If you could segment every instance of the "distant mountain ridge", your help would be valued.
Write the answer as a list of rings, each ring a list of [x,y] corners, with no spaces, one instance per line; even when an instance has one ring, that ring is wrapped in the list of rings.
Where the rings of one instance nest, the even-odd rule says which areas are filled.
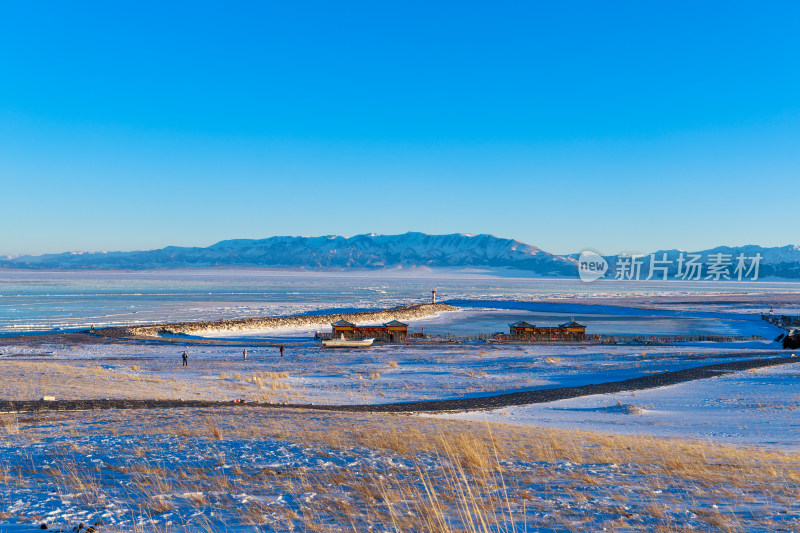
[[[501,238],[485,234],[478,235],[464,234],[432,235],[414,232],[397,235],[362,234],[347,238],[339,236],[305,237],[273,237],[262,239],[239,239],[222,241],[207,247],[181,247],[171,246],[151,251],[65,253],[34,256],[7,257],[0,259],[0,268],[37,269],[139,269],[205,267],[264,267],[318,269],[372,269],[423,266],[432,267],[451,267],[504,268],[527,271],[539,276],[578,277],[578,254],[556,255],[517,240]],[[760,277],[800,278],[800,247],[795,245],[768,248],[750,245],[739,247],[720,247],[699,252],[705,261],[710,254],[724,253],[736,257],[740,252],[749,257],[761,254]],[[613,277],[620,256],[605,256],[610,267],[606,277]],[[676,260],[680,253],[677,249],[653,253],[659,258],[666,252],[668,259]],[[645,278],[649,264],[646,259],[643,269]]]

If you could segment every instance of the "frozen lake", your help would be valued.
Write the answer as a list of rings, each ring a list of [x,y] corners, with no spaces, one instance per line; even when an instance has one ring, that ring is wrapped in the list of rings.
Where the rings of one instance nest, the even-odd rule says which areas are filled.
[[[431,289],[436,289],[440,300],[533,300],[556,299],[568,302],[581,298],[602,297],[609,300],[654,297],[670,297],[683,307],[699,306],[695,301],[680,303],[682,297],[691,298],[700,295],[738,295],[800,293],[800,284],[791,282],[629,282],[601,281],[587,284],[577,280],[505,277],[477,271],[472,272],[422,269],[360,272],[292,272],[258,269],[225,269],[217,270],[190,269],[182,270],[129,272],[107,271],[44,272],[38,271],[0,271],[0,335],[35,332],[66,331],[113,325],[292,314],[342,308],[353,309],[374,309],[429,300]],[[483,323],[470,323],[470,328],[493,330],[526,313],[509,312],[503,317],[498,315]],[[670,320],[648,321],[653,332],[670,333],[684,330],[678,316]],[[718,306],[719,311],[756,313],[763,310],[764,303],[735,303]],[[596,321],[599,333],[619,329],[619,317],[605,317]],[[544,324],[561,320],[570,313],[540,311],[536,319]],[[701,333],[721,326],[710,319],[693,322]],[[779,311],[800,313],[793,304]]]

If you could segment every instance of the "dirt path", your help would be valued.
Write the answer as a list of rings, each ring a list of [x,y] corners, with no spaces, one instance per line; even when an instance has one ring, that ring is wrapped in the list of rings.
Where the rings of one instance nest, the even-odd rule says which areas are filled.
[[[623,392],[655,388],[731,374],[736,372],[785,364],[800,363],[800,357],[775,357],[739,361],[708,365],[611,382],[579,386],[532,390],[479,397],[365,405],[334,405],[249,403],[240,405],[256,405],[268,408],[292,408],[347,412],[384,412],[399,413],[491,410],[506,407],[542,403],[591,395]],[[65,411],[111,409],[139,409],[229,406],[238,404],[229,402],[209,401],[96,399],[92,400],[23,401],[0,401],[0,413],[30,413],[44,411]]]

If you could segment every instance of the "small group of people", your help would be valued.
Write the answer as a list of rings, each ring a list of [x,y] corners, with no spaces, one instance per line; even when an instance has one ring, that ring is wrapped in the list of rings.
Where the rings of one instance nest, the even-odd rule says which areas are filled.
[[[183,351],[182,356],[182,366],[188,366],[188,356],[187,351]],[[284,346],[280,344],[279,351],[280,357],[284,357]],[[246,347],[243,350],[243,360],[247,362],[247,357],[248,353]]]

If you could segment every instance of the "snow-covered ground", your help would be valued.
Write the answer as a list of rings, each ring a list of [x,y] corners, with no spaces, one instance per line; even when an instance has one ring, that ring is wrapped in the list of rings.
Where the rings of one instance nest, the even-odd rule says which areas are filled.
[[[588,530],[714,528],[753,531],[798,528],[796,460],[800,423],[799,363],[629,393],[601,395],[493,411],[407,417],[272,411],[200,410],[0,416],[0,531],[29,531],[44,523],[68,530],[101,522],[100,530],[182,530],[283,531],[290,527],[341,530],[346,506],[357,509],[356,530],[392,522],[362,488],[399,483],[397,501],[419,501],[426,475],[449,487],[440,451],[418,445],[418,425],[433,424],[435,439],[461,431],[475,435],[487,420],[511,425],[494,427],[509,443],[528,442],[538,449],[544,441],[557,450],[535,457],[516,452],[500,458],[505,478],[514,487],[513,512],[518,529]],[[775,342],[699,343],[673,346],[445,343],[378,344],[368,350],[325,350],[311,339],[312,330],[246,332],[226,340],[274,340],[287,346],[282,358],[276,346],[250,346],[245,362],[241,346],[161,344],[58,337],[0,340],[0,399],[75,398],[171,398],[331,404],[359,404],[477,396],[529,389],[598,383],[747,358],[789,355]],[[456,311],[410,322],[413,331],[461,334],[507,331],[508,323],[522,319],[549,326],[574,316],[597,333],[646,333],[759,335],[772,339],[782,331],[741,307],[770,304],[770,295],[742,297],[750,302],[679,300],[645,305],[638,296],[576,301],[550,294],[546,301],[514,302],[481,294],[481,300]],[[638,435],[709,441],[715,445],[695,452],[686,444],[657,444]],[[777,458],[737,448],[718,457],[719,444],[748,445],[790,453]],[[730,467],[731,479],[701,477],[756,456],[760,466]],[[695,456],[709,459],[693,473],[675,474],[675,468]],[[285,310],[321,311],[331,302],[285,303]],[[502,501],[497,479],[483,481],[487,500]],[[749,486],[749,478],[771,472],[784,461],[773,482]],[[780,309],[794,310],[791,298],[780,297]],[[581,430],[620,435],[605,437],[561,430]],[[189,367],[181,367],[180,353],[189,353]],[[677,463],[669,463],[674,450],[682,450]]]
[[[459,421],[434,421],[402,416],[341,414],[263,409],[244,406],[224,409],[69,413],[51,413],[33,417],[0,416],[0,531],[11,533],[44,529],[80,533],[84,531],[484,531],[473,524],[484,524],[487,531],[718,530],[747,531],[797,530],[799,518],[797,470],[800,460],[797,455],[722,448],[708,445],[541,430]]]
[[[435,343],[379,344],[368,350],[329,350],[312,343],[286,345],[285,356],[280,358],[277,347],[250,347],[245,362],[242,347],[121,344],[4,346],[0,366],[9,375],[22,373],[23,380],[0,380],[0,397],[11,399],[36,399],[44,395],[66,398],[110,397],[275,400],[322,403],[375,403],[472,396],[534,388],[578,385],[638,377],[650,373],[778,353],[778,344],[757,341],[744,343],[699,343],[687,346],[525,345]],[[180,355],[185,349],[189,356],[189,367],[181,367]]]
[[[746,358],[787,355],[776,342],[699,343],[675,346],[445,343],[378,344],[368,350],[326,350],[308,338],[310,331],[274,332],[269,338],[287,343],[284,358],[274,346],[251,346],[245,362],[241,346],[193,346],[129,343],[0,345],[0,370],[23,379],[0,381],[0,397],[13,399],[109,397],[211,399],[327,404],[361,404],[477,396],[537,388],[549,388],[615,381],[655,373]],[[795,365],[756,372],[748,372],[654,390],[620,395],[581,398],[551,404],[514,408],[492,413],[490,417],[504,422],[624,433],[698,437],[725,442],[794,448],[800,412],[795,391]],[[461,333],[477,329],[498,330],[511,321],[533,316],[541,323],[555,323],[574,310],[591,327],[642,328],[649,332],[760,334],[771,338],[781,330],[755,317],[721,313],[688,313],[662,312],[651,317],[646,310],[617,308],[614,315],[600,305],[594,315],[590,306],[546,308],[530,303],[520,309],[488,308],[482,305],[411,322],[413,328]],[[180,355],[185,349],[189,355],[189,367],[180,367]],[[781,376],[764,384],[764,376]],[[618,404],[636,407],[623,409]]]
[[[800,452],[800,361],[796,364],[761,369],[655,389],[584,397],[547,403],[507,408],[486,413],[463,413],[436,416],[470,420],[490,420],[516,424],[569,429],[577,428],[605,433],[690,438],[719,443],[767,446]]]

